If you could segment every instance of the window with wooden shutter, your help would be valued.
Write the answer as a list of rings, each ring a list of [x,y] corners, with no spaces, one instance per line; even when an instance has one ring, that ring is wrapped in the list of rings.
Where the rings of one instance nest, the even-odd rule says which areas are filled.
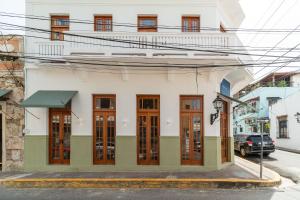
[[[138,32],[157,32],[157,16],[138,16]]]
[[[94,30],[96,31],[107,32],[111,32],[112,30],[113,25],[112,22],[112,16],[95,16],[94,19]]]
[[[194,16],[183,16],[182,19],[182,32],[200,32],[200,17]]]
[[[64,40],[64,36],[63,32],[65,31],[69,31],[69,16],[51,16],[51,40]]]

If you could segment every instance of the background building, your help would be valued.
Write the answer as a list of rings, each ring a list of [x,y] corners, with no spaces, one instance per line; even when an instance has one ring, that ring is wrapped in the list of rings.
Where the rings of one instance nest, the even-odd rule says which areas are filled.
[[[300,128],[300,107],[299,103],[300,95],[300,90],[296,91],[296,92],[280,100],[276,103],[270,106],[270,112],[272,113],[270,117],[271,130],[270,132],[272,137],[275,141],[278,148],[299,152],[300,152],[300,134],[299,136]]]
[[[234,106],[233,111],[234,109],[233,124],[234,134],[257,133],[263,130],[265,132],[270,133],[270,124],[266,122],[262,123],[264,124],[257,123],[257,119],[270,119],[273,114],[268,107],[276,103],[278,100],[286,98],[295,93],[299,91],[299,74],[286,72],[287,73],[279,73],[271,74],[266,77],[258,82],[247,87],[240,91],[235,97],[240,97],[239,100],[247,103],[250,106],[238,105]]]

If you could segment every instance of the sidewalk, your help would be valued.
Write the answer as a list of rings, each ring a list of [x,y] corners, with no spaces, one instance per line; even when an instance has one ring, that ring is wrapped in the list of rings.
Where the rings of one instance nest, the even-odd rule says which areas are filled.
[[[265,187],[272,187],[280,184],[280,176],[276,173],[267,169],[264,170],[265,176],[261,181],[258,177],[259,171],[258,172],[259,166],[255,164],[240,158],[236,158],[236,164],[221,170],[209,172],[81,172],[75,173],[71,172],[53,173],[44,173],[40,172],[36,173],[0,173],[0,183],[7,187],[36,188],[242,188]]]

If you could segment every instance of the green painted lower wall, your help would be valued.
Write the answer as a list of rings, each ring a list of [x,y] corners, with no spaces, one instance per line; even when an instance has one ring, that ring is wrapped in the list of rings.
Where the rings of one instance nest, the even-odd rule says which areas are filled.
[[[153,165],[149,166],[141,165],[137,165],[136,156],[136,136],[116,136],[116,156],[115,165],[93,165],[92,148],[92,136],[71,136],[71,154],[70,165],[48,165],[48,136],[25,136],[25,144],[24,167],[24,171],[96,171],[156,171],[206,171],[217,170],[231,163],[221,164],[221,141],[220,137],[204,137],[204,166],[188,166],[180,164],[180,138],[175,136],[160,136],[160,165]],[[231,153],[231,161],[233,161],[233,153]],[[230,145],[233,150],[233,144],[231,141]]]

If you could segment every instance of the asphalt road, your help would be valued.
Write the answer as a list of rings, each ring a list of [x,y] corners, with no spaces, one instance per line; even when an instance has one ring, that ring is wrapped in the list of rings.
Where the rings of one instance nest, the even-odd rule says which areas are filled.
[[[262,200],[300,200],[300,184],[283,189],[282,188],[276,189],[259,189],[237,190],[217,190],[175,189],[14,189],[0,188],[0,199],[3,200],[77,200],[113,200],[117,199],[136,200],[198,200],[249,200],[257,199]]]
[[[292,179],[295,183],[300,183],[300,154],[293,153],[279,150],[276,150],[275,152],[266,157],[264,157],[263,164],[267,167],[275,171],[281,175],[282,176]],[[250,155],[245,158],[256,163],[260,163],[260,156],[258,155]]]

